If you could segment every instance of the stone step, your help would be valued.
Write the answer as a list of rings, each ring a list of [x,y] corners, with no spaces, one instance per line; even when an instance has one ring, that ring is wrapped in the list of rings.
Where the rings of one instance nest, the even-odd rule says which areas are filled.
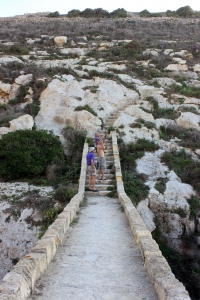
[[[115,174],[113,174],[105,173],[105,178],[109,180],[115,180]],[[86,177],[86,180],[88,180],[89,176],[88,174]],[[95,176],[98,177],[98,176],[99,175]],[[107,182],[107,181],[106,180],[106,182]]]
[[[99,177],[96,177],[96,181],[95,180],[96,185],[106,185],[104,184],[109,185],[113,185],[115,182],[115,178],[110,178],[112,179],[106,178],[106,180],[101,180],[97,179]],[[87,178],[86,183],[87,187],[89,182],[89,181]],[[105,177],[107,177],[106,175]]]
[[[95,192],[89,191],[85,191],[85,195],[88,196],[108,196],[106,195],[110,192],[108,191],[101,191]]]

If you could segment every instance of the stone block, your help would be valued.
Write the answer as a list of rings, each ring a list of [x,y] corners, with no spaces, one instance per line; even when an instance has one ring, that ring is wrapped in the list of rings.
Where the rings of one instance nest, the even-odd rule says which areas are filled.
[[[45,235],[42,239],[38,241],[34,248],[33,248],[31,252],[44,253],[46,253],[47,264],[48,262],[48,265],[53,258],[54,257],[58,247],[60,243],[60,238],[57,236],[55,236]]]
[[[151,236],[147,235],[148,236],[139,236],[139,240],[138,243],[139,249],[143,258],[144,261],[148,255],[157,254],[162,255],[162,254],[157,243],[153,240]]]

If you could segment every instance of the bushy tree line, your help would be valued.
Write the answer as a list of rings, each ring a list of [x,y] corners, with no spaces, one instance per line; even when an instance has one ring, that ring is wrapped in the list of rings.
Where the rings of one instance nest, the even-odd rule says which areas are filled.
[[[78,10],[75,9],[68,12],[67,17],[75,18],[76,17],[92,18],[96,17],[103,18],[126,18],[127,16],[127,12],[125,9],[121,8],[119,8],[110,13],[108,11],[101,8],[92,9],[88,8],[86,8],[86,9],[82,11]]]
[[[169,17],[175,17],[180,18],[178,17],[185,18],[199,18],[200,16],[200,12],[198,11],[193,11],[193,9],[189,6],[183,6],[185,7],[181,7],[175,11],[167,10],[165,13],[166,16]],[[153,17],[162,17],[163,14],[164,16],[164,13],[151,13],[147,10],[145,9],[139,13],[140,17],[146,17],[144,18]]]

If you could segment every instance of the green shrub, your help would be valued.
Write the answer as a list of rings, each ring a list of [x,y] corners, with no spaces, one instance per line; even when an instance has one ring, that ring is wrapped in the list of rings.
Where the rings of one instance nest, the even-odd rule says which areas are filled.
[[[29,53],[29,49],[20,45],[16,44],[8,47],[6,47],[8,46],[4,47],[4,53],[8,55],[13,55],[11,54],[20,55],[28,55]]]
[[[143,181],[140,177],[140,175],[136,172],[131,174],[127,172],[123,172],[123,179],[125,190],[125,191],[130,198],[134,205],[137,205],[139,202],[147,197],[149,189],[143,182]]]
[[[108,134],[110,134],[111,131],[115,131],[117,129],[113,126],[109,126],[108,130]]]
[[[52,18],[56,18],[60,16],[59,12],[57,11],[53,12],[50,12],[46,17]]]
[[[33,102],[26,105],[24,109],[24,111],[25,113],[30,115],[34,117],[37,116],[38,113],[40,109],[40,101],[38,100],[34,100]]]
[[[189,86],[184,82],[183,81],[182,86],[177,86],[179,85],[174,84],[170,87],[172,92],[175,93],[175,92],[178,93],[182,94],[188,97],[191,97],[200,98],[200,88],[193,87]]]
[[[54,136],[52,132],[48,132],[43,130],[39,131],[33,130],[19,130],[3,135],[0,141],[0,177],[7,179],[14,179],[26,177],[29,178],[45,174],[46,169],[49,164],[57,157],[64,159],[63,149],[61,144],[58,138]]]
[[[87,142],[89,147],[93,147],[94,145],[94,139],[90,137],[87,137],[86,140],[86,144]]]
[[[87,105],[81,106],[77,106],[75,109],[75,111],[80,111],[85,110],[89,112],[95,116],[97,116],[97,114],[90,106],[86,104]]]
[[[160,126],[160,132],[159,134],[161,139],[168,141],[173,138],[176,137],[180,139],[182,139],[176,143],[179,145],[185,147],[190,148],[194,150],[198,148],[200,148],[200,132],[195,129],[186,129],[182,127],[175,125],[170,125],[168,126]]]
[[[163,194],[166,189],[166,183],[167,179],[165,178],[158,178],[156,184],[155,183],[155,188],[161,193]]]
[[[74,196],[77,192],[71,187],[67,186],[60,186],[60,188],[59,186],[55,192],[54,197],[55,200],[60,202],[61,203],[66,204],[70,202],[70,201]]]
[[[191,197],[188,201],[190,205],[190,215],[192,216],[196,216],[197,218],[200,211],[200,198],[199,198],[195,196],[191,196]]]

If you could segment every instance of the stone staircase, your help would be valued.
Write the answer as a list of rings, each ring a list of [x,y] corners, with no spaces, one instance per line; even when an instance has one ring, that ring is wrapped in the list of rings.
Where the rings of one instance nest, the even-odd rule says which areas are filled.
[[[105,176],[106,180],[98,180],[98,172],[97,170],[96,183],[96,188],[98,192],[87,191],[89,177],[87,174],[86,181],[86,195],[94,195],[105,196],[113,189],[115,189],[116,182],[115,177],[114,165],[113,156],[113,152],[111,138],[108,133],[108,128],[113,125],[117,118],[119,117],[120,113],[118,110],[117,112],[113,112],[106,121],[104,126],[104,130],[100,130],[99,132],[101,137],[103,137],[106,135],[105,143],[103,144],[107,144],[107,150],[103,151],[105,152],[106,164]],[[98,158],[97,153],[95,153],[95,161]]]

